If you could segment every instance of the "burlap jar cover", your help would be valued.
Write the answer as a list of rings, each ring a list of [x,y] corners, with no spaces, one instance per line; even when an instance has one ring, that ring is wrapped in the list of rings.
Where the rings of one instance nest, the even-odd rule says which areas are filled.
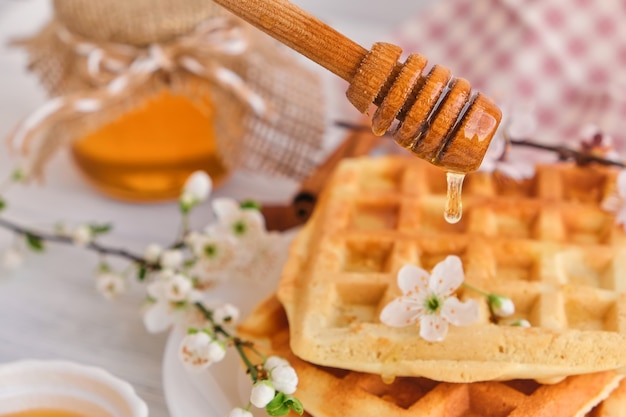
[[[221,158],[229,169],[245,168],[302,180],[318,163],[324,130],[324,110],[321,83],[316,75],[303,67],[276,42],[208,0],[100,0],[54,0],[54,18],[36,36],[15,42],[27,49],[30,59],[29,68],[37,74],[52,98],[18,125],[9,138],[10,145],[25,154],[25,171],[34,178],[41,176],[46,162],[56,150],[116,119],[165,89],[194,101],[209,96],[216,106],[215,122],[216,140]]]

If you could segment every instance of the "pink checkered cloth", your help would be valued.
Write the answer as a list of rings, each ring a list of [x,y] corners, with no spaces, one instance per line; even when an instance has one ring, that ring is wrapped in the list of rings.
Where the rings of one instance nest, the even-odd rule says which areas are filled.
[[[406,52],[416,52],[425,55],[431,63],[446,66],[456,75],[466,79],[477,89],[488,95],[502,106],[503,114],[520,109],[534,111],[539,124],[534,139],[546,143],[559,143],[579,137],[579,132],[585,124],[596,124],[604,133],[612,136],[616,147],[624,156],[626,149],[626,23],[626,0],[441,0],[414,18],[405,22],[394,35],[394,41]]]

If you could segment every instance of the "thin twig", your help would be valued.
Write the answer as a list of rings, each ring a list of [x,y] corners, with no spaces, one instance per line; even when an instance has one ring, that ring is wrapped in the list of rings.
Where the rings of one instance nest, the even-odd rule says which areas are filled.
[[[27,236],[32,236],[43,241],[59,243],[69,245],[76,245],[71,237],[62,235],[38,231],[22,226],[14,222],[1,218],[0,219],[0,227],[4,228],[17,234]],[[116,256],[124,258],[141,265],[149,267],[153,265],[145,260],[144,258],[125,249],[106,246],[93,241],[83,247],[101,254]]]
[[[604,158],[585,152],[580,151],[560,145],[547,145],[538,143],[525,139],[519,140],[509,139],[510,143],[515,146],[520,146],[549,151],[556,152],[561,160],[573,160],[580,165],[586,165],[590,163],[596,163],[608,166],[615,166],[623,168],[626,167],[626,164],[622,162]]]
[[[250,373],[250,376],[253,382],[256,382],[258,378],[258,369],[251,361],[246,354],[243,348],[251,345],[251,343],[232,335],[220,325],[216,324],[214,321],[213,312],[209,310],[200,302],[196,302],[194,305],[211,324],[215,333],[219,333],[232,342],[240,358],[243,362]]]
[[[560,160],[573,160],[579,165],[586,165],[591,163],[595,163],[607,166],[614,166],[626,168],[626,163],[604,158],[582,151],[574,149],[561,145],[549,145],[536,142],[526,139],[515,139],[505,138],[511,145],[538,149],[553,152],[557,154]],[[364,132],[372,130],[369,126],[361,124],[356,124],[349,121],[335,121],[335,126],[342,128],[358,132]],[[391,136],[388,132],[384,136]]]

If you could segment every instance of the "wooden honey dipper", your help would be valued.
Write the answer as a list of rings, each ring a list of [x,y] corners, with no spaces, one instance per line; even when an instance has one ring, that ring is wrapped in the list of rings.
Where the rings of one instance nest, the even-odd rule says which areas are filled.
[[[372,118],[372,131],[379,136],[391,128],[396,142],[417,156],[449,171],[465,173],[477,170],[501,119],[501,113],[497,106],[480,93],[474,93],[466,79],[452,77],[449,70],[436,64],[427,74],[422,74],[428,62],[421,54],[411,54],[403,64],[398,62],[402,52],[400,47],[386,43],[377,43],[368,51],[319,20],[286,0],[213,0],[235,14],[348,82],[347,98],[362,113],[367,112],[373,102],[378,106]],[[394,124],[396,118],[400,123]]]

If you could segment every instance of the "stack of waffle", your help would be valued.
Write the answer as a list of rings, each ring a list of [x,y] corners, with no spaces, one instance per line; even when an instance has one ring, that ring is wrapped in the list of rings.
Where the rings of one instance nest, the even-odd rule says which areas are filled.
[[[466,178],[463,194],[464,214],[459,224],[447,224],[443,217],[446,189],[445,173],[414,158],[398,157],[364,158],[343,161],[330,180],[313,216],[294,242],[276,296],[257,308],[239,331],[273,353],[289,357],[299,373],[301,383],[296,394],[314,417],[402,415],[481,416],[597,415],[610,416],[624,404],[626,382],[618,388],[626,367],[626,233],[600,203],[615,190],[616,170],[602,167],[561,164],[538,166],[534,178],[517,183],[495,174],[475,173]],[[417,327],[394,328],[382,324],[378,318],[382,308],[401,293],[396,282],[397,271],[407,263],[428,270],[449,255],[458,255],[463,263],[466,282],[485,291],[511,297],[517,309],[511,320],[528,320],[531,328],[492,323],[486,297],[462,287],[457,294],[462,299],[475,298],[481,307],[481,321],[467,327],[452,327],[443,342],[430,342],[421,338]]]

